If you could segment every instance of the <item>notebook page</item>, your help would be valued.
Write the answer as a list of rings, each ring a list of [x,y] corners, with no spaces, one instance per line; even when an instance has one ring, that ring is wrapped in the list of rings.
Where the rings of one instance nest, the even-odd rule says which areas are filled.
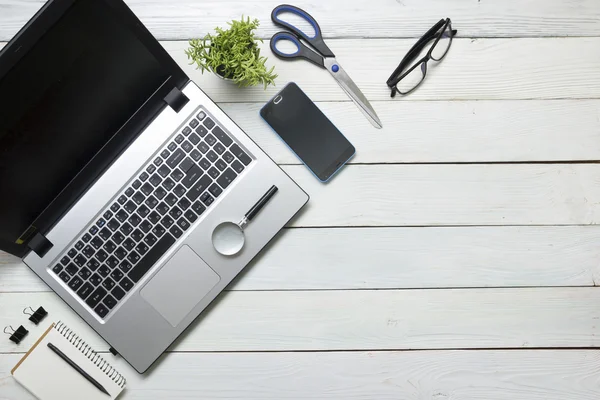
[[[103,386],[111,394],[110,399],[115,399],[123,389],[88,358],[71,342],[55,329],[51,329],[48,333],[38,344],[22,363],[14,371],[14,378],[38,398],[44,400],[106,400],[110,398],[98,389],[56,354],[46,346],[48,342],[53,344]],[[105,363],[100,361],[100,365]]]

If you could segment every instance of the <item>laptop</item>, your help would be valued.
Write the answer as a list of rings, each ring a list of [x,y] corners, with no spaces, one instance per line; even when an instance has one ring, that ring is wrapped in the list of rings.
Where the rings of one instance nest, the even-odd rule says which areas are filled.
[[[182,70],[121,0],[50,0],[0,52],[0,249],[19,257],[78,314],[141,374],[146,370],[308,201],[308,195],[285,174]],[[226,222],[237,224],[244,220],[244,246],[232,256],[218,253],[213,242],[215,229]],[[274,187],[276,191],[247,225],[245,215]]]

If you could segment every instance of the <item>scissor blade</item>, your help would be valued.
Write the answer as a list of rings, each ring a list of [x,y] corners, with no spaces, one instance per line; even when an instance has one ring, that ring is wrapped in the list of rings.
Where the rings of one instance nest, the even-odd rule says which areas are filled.
[[[379,129],[382,129],[382,124],[376,113],[367,99],[357,86],[334,58],[325,58],[324,60],[325,66],[330,73],[336,80],[340,86],[355,103],[367,118],[372,125]],[[338,68],[337,72],[334,72],[332,68],[335,64]]]

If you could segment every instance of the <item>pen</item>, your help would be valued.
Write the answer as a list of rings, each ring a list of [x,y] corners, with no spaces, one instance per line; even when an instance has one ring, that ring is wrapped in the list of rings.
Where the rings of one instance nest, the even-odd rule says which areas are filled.
[[[90,382],[97,388],[104,393],[110,396],[107,390],[99,383],[87,373],[73,361],[64,354],[64,353],[51,343],[47,343],[48,348],[49,348],[78,372],[85,378]]]

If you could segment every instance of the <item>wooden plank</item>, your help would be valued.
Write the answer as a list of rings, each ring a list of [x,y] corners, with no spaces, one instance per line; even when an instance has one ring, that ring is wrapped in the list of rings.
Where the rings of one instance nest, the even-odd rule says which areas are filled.
[[[511,165],[361,165],[347,166],[342,172],[326,185],[319,183],[304,166],[287,166],[283,168],[311,197],[309,203],[290,224],[297,227],[350,226],[426,226],[449,225],[554,225],[597,224],[600,208],[600,164],[511,164]]]
[[[393,102],[375,102],[379,116],[385,123],[383,129],[376,132],[372,131],[369,123],[351,102],[327,102],[317,104],[323,111],[354,145],[358,150],[351,163],[486,162],[600,160],[600,100],[565,100],[543,101],[535,100],[530,101],[517,101],[403,102],[401,106]],[[262,104],[236,103],[224,103],[220,106],[279,164],[299,164],[299,160],[285,145],[259,115]]]
[[[242,351],[375,350],[463,348],[468,349],[485,348],[600,347],[600,340],[596,334],[600,312],[600,290],[593,288],[529,288],[525,289],[411,290],[293,291],[227,292],[171,347],[175,351]],[[0,293],[0,327],[23,320],[22,310],[26,307],[42,305],[49,311],[51,320],[63,320],[95,348],[106,351],[108,347],[74,312],[53,293]],[[19,346],[7,340],[0,341],[0,353],[23,352],[37,337],[30,334]]]
[[[600,372],[600,355],[598,351],[462,351],[325,353],[169,354],[146,375],[139,375],[122,360],[110,361],[127,379],[127,389],[119,399],[218,399],[334,399],[363,400],[369,399],[444,400],[479,400],[483,399],[504,400],[591,400],[598,397],[598,376]],[[7,398],[15,400],[34,399],[8,375],[20,355],[0,355],[0,388]]]
[[[285,229],[228,290],[366,289],[373,289],[544,286],[590,286],[600,282],[600,267],[596,260],[600,259],[600,226],[570,226],[564,227],[457,227],[433,228]],[[29,292],[50,290],[38,277],[15,257],[0,256],[0,292]]]
[[[569,0],[557,1],[531,0],[526,2],[511,0],[499,2],[489,1],[432,0],[425,2],[414,0],[403,0],[399,1],[379,0],[367,2],[359,0],[318,2],[307,0],[299,0],[293,3],[311,13],[319,22],[326,37],[421,37],[439,18],[450,17],[461,35],[469,37],[573,36],[600,36],[600,12],[595,0]],[[261,37],[268,37],[278,30],[270,21],[270,12],[277,3],[266,0],[258,0],[250,3],[237,0],[220,1],[216,0],[208,1],[181,0],[173,3],[163,1],[127,0],[128,4],[155,36],[161,39],[186,39],[192,37],[202,36],[216,26],[224,26],[225,22],[244,14],[260,19],[262,25],[258,32]],[[18,31],[45,1],[39,0],[4,0],[0,10],[0,40],[7,40]]]

